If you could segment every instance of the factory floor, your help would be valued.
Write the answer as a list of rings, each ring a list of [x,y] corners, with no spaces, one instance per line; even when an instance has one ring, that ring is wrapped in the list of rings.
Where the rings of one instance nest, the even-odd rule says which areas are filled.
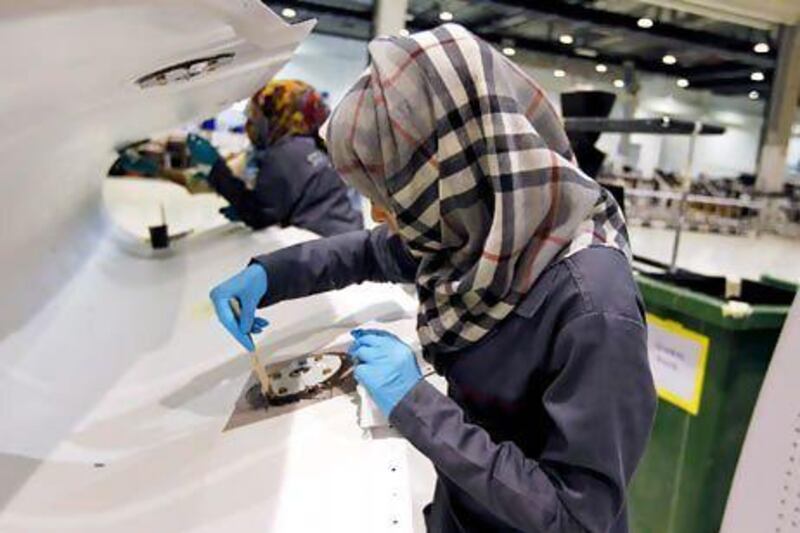
[[[686,231],[682,233],[677,263],[682,268],[711,275],[756,279],[762,275],[767,274],[796,283],[800,282],[800,242],[788,238],[765,234],[758,236],[738,236]],[[671,260],[675,231],[668,229],[645,228],[633,226],[629,228],[634,254],[667,263]]]

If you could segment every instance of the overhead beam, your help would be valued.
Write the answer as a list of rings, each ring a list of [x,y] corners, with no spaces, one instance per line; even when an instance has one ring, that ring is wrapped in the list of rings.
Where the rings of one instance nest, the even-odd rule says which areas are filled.
[[[687,77],[694,79],[723,79],[727,78],[748,76],[756,70],[760,70],[766,73],[768,70],[733,62],[728,62],[712,66],[704,65],[691,67],[683,69],[683,74]]]
[[[726,2],[702,0],[642,0],[647,3],[667,8],[695,14],[704,17],[730,23],[767,31],[777,24],[791,24],[795,21],[800,22],[797,8],[792,6],[792,1],[771,1],[760,4],[756,2]]]
[[[637,25],[638,17],[585,7],[581,5],[551,0],[538,0],[534,2],[527,0],[492,0],[495,4],[518,8],[525,8],[530,12],[551,16],[574,23],[590,23],[595,26],[643,39],[650,42],[659,42],[666,47],[685,46],[689,45],[730,59],[765,68],[772,68],[775,64],[775,53],[757,54],[753,51],[754,43],[707,32],[687,28],[673,24],[656,21],[655,25],[648,29],[642,29]]]
[[[727,87],[744,87],[747,91],[755,89],[762,92],[769,91],[769,81],[757,82],[750,79],[749,75],[745,76],[729,78],[713,78],[707,79],[687,78],[693,88],[702,89],[715,89]]]
[[[613,119],[590,117],[573,118],[565,116],[564,121],[565,129],[570,132],[594,132],[617,133],[671,134],[686,135],[696,133],[703,135],[719,135],[725,133],[725,128],[717,125],[674,119],[668,117],[651,119]]]
[[[644,59],[638,56],[628,55],[598,53],[596,57],[588,58],[578,53],[575,47],[548,40],[529,38],[512,37],[501,33],[473,31],[477,35],[487,41],[500,45],[506,40],[513,41],[516,49],[527,51],[567,57],[618,66],[622,66],[627,62],[632,62],[638,70],[678,77],[683,76],[683,71],[678,67],[666,65],[659,61],[652,61]],[[420,29],[430,29],[426,27]]]
[[[313,2],[302,0],[283,0],[276,2],[262,0],[264,4],[273,9],[279,9],[287,7],[300,11],[306,11],[311,12],[316,15],[327,15],[358,20],[372,24],[374,15],[372,9],[357,9],[346,7],[342,7],[325,4],[320,4]]]
[[[749,80],[734,81],[711,84],[691,83],[690,88],[708,90],[720,94],[729,95],[740,94],[744,95],[754,90],[761,95],[766,97],[770,92],[770,87],[766,84],[753,82]]]

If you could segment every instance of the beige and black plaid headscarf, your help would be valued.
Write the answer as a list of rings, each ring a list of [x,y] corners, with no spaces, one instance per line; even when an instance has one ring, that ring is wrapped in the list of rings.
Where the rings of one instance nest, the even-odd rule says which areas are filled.
[[[401,236],[420,263],[416,281],[419,299],[418,334],[428,354],[457,350],[478,341],[514,309],[546,267],[554,261],[594,245],[615,247],[630,255],[623,217],[614,199],[578,168],[561,121],[543,92],[531,78],[493,48],[458,25],[450,24],[406,38],[390,37],[376,39],[368,46],[372,64],[338,105],[327,129],[327,142],[333,162],[344,178],[364,195],[390,209],[397,218]]]

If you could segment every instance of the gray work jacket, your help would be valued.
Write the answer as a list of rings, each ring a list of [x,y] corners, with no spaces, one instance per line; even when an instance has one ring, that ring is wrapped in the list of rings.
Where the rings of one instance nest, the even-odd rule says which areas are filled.
[[[243,181],[234,176],[222,158],[212,167],[208,180],[211,186],[233,206],[238,216],[250,227],[258,229],[273,225],[287,226],[291,225],[311,230],[324,237],[344,233],[363,228],[363,217],[350,200],[347,187],[333,168],[327,155],[317,147],[313,138],[306,136],[289,136],[262,151],[260,155],[258,172],[253,191],[247,189]]]
[[[439,474],[434,499],[425,516],[429,532],[527,531],[532,532],[627,532],[626,489],[647,442],[655,411],[656,397],[646,352],[646,329],[642,303],[625,256],[612,248],[592,247],[548,267],[515,312],[486,337],[464,351],[436,356],[435,367],[448,379],[447,397],[422,380],[393,409],[389,421],[418,449],[430,459]],[[254,259],[267,269],[270,288],[262,306],[366,281],[412,282],[417,266],[399,239],[381,227],[301,244]]]

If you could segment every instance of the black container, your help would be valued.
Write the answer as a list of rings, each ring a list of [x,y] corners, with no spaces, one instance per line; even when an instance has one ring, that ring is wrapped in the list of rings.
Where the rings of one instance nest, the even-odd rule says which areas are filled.
[[[150,239],[153,249],[164,249],[169,247],[169,242],[168,225],[149,226]]]
[[[794,292],[765,283],[746,279],[742,279],[739,294],[730,299],[726,294],[726,278],[719,276],[708,276],[683,270],[675,273],[651,274],[643,274],[649,278],[664,282],[702,294],[723,300],[733,299],[755,305],[790,306],[795,296]]]

